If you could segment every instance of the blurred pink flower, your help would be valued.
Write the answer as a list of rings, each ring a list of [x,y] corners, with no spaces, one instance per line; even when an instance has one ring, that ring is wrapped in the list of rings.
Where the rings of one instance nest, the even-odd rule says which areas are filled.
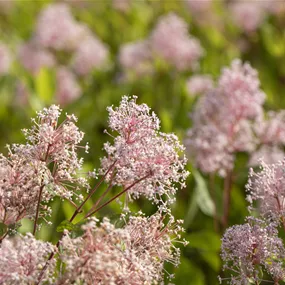
[[[260,83],[258,79],[257,72],[247,63],[243,64],[238,60],[234,60],[229,68],[224,68],[218,82],[218,86],[199,98],[192,115],[193,123],[193,127],[188,131],[186,143],[190,156],[195,159],[195,163],[205,173],[218,172],[221,176],[225,175],[227,171],[232,169],[236,152],[251,152],[255,150],[255,146],[258,142],[254,135],[254,122],[263,112],[262,105],[264,101],[265,95],[259,88]]]
[[[107,46],[103,43],[94,35],[90,35],[83,39],[75,52],[72,59],[73,63],[73,67],[77,74],[82,75],[86,75],[90,73],[93,69],[97,69],[101,68],[106,64],[109,52]]]
[[[48,68],[52,67],[56,65],[56,61],[52,53],[38,46],[33,42],[32,41],[21,45],[19,48],[18,53],[18,57],[20,61],[24,68],[30,72],[35,75],[39,72],[41,68],[48,67]]]
[[[187,90],[189,95],[192,96],[199,94],[204,94],[213,88],[214,83],[210,75],[193,75],[193,76],[189,78],[186,84]]]
[[[250,159],[248,165],[253,167],[255,166],[259,166],[261,160],[265,162],[267,164],[275,164],[284,159],[285,155],[284,151],[279,147],[275,145],[262,145],[262,146],[251,154]]]
[[[173,13],[161,17],[158,22],[153,31],[150,39],[150,43],[153,50],[156,55],[175,67],[179,70],[191,69],[195,69],[199,64],[199,60],[204,52],[198,40],[188,34],[188,30],[187,23],[181,18]]]
[[[248,33],[253,32],[258,29],[264,20],[266,16],[266,1],[243,1],[237,0],[230,4],[229,9],[230,7],[230,12],[234,22],[243,30]]]
[[[71,13],[70,9],[68,5],[64,3],[55,3],[51,4],[41,11],[36,24],[35,41],[41,46],[45,48],[52,48],[56,50],[73,50],[78,47],[81,43],[81,39],[85,37],[88,33],[88,29],[87,27],[76,22]]]
[[[81,88],[80,87],[77,81],[75,75],[67,68],[65,67],[61,67],[57,69],[56,78],[57,83],[56,92],[55,96],[58,103],[64,105],[68,104],[74,101],[79,98],[82,94]]]
[[[132,73],[138,76],[141,75],[150,74],[153,70],[153,60],[148,40],[142,40],[136,42],[128,43],[121,46],[119,54],[119,62],[126,73]]]

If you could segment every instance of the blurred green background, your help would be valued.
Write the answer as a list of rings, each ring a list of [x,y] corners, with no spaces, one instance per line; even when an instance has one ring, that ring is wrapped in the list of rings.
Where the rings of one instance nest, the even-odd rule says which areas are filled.
[[[83,1],[0,1],[0,43],[6,45],[9,50],[12,62],[8,72],[0,76],[0,150],[6,155],[5,145],[11,143],[22,143],[23,139],[20,129],[30,127],[30,118],[35,116],[35,111],[59,101],[55,94],[57,84],[56,70],[59,65],[68,65],[70,55],[68,51],[54,52],[57,62],[57,66],[49,68],[43,67],[33,74],[25,69],[19,59],[19,47],[33,37],[39,13],[51,4],[65,3],[71,10],[75,20],[86,25],[109,48],[108,63],[102,68],[95,68],[86,76],[77,76],[76,80],[81,90],[77,99],[64,104],[64,112],[73,113],[79,118],[78,124],[85,133],[85,140],[91,145],[90,154],[84,158],[86,170],[99,166],[103,143],[110,138],[103,132],[107,125],[107,117],[106,106],[117,105],[123,95],[137,95],[139,103],[147,103],[160,117],[163,132],[175,132],[183,142],[187,129],[191,126],[190,113],[197,98],[188,92],[186,82],[194,74],[210,74],[215,80],[219,76],[221,69],[237,57],[247,61],[258,70],[262,88],[267,96],[265,108],[269,110],[278,110],[285,107],[285,1],[267,1],[275,10],[264,8],[263,15],[255,29],[249,31],[234,21],[231,6],[235,1],[203,1],[203,0],[192,1],[166,0],[121,0],[113,1],[105,0]],[[218,284],[217,276],[221,273],[221,262],[219,254],[221,233],[215,233],[213,219],[213,203],[208,187],[208,178],[194,168],[189,161],[188,167],[191,172],[186,188],[178,192],[177,201],[172,207],[176,217],[185,220],[186,238],[190,243],[186,248],[182,248],[181,264],[179,268],[166,268],[170,272],[175,272],[174,284],[193,284],[197,285],[210,284]],[[143,39],[149,37],[160,16],[167,14],[173,12],[180,16],[187,24],[189,33],[200,41],[204,54],[199,61],[199,69],[178,71],[173,66],[154,60],[154,73],[143,75],[133,74],[127,78],[122,77],[123,70],[118,59],[119,50],[123,44]],[[242,223],[247,214],[244,187],[246,183],[248,170],[246,155],[239,155],[235,165],[235,173],[230,214],[230,224]],[[71,215],[72,210],[68,204],[55,200],[53,206],[52,226],[43,226],[38,236],[43,239],[57,241],[56,228],[60,222]],[[154,209],[148,202],[140,200],[133,206],[136,210],[141,208],[147,213],[152,213]],[[218,213],[222,195],[223,182],[221,178],[215,177],[215,184],[218,200]],[[119,206],[115,202],[99,214],[111,216],[119,213]],[[28,231],[31,226],[29,221],[24,221],[21,230]],[[195,8],[195,4],[205,6],[204,8]],[[247,16],[246,21],[257,15]]]

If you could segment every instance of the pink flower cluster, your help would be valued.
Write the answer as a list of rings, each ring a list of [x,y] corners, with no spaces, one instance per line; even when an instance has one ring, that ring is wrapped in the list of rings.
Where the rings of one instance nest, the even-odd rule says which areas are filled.
[[[233,167],[234,157],[236,152],[252,152],[255,148],[257,142],[254,135],[253,124],[262,113],[262,106],[264,101],[265,95],[260,89],[260,83],[257,76],[257,72],[248,64],[244,64],[239,60],[234,60],[229,68],[224,68],[220,77],[216,88],[211,89],[205,94],[199,100],[192,115],[193,123],[193,127],[188,131],[188,135],[186,141],[191,156],[195,158],[195,164],[205,173],[217,172],[223,177]]]
[[[184,149],[174,134],[165,134],[159,131],[159,120],[146,104],[138,105],[135,96],[131,98],[124,96],[118,108],[109,107],[109,126],[112,131],[117,133],[113,143],[104,144],[107,156],[102,159],[102,166],[99,172],[102,176],[91,191],[86,179],[77,174],[82,167],[83,161],[77,153],[84,135],[75,124],[77,118],[73,115],[67,115],[63,122],[59,122],[61,111],[58,106],[53,105],[38,112],[37,119],[33,119],[33,127],[25,130],[26,144],[15,144],[9,147],[9,157],[0,156],[0,223],[2,223],[0,241],[0,284],[96,284],[120,284],[124,285],[157,284],[164,280],[164,263],[169,262],[175,266],[179,264],[180,251],[173,243],[178,242],[188,244],[180,238],[183,231],[181,220],[176,221],[172,215],[169,204],[174,201],[174,195],[179,186],[183,187],[188,173],[185,169],[186,160],[182,155]],[[62,237],[55,246],[35,239],[31,234],[14,238],[8,237],[16,223],[25,217],[34,219],[34,234],[35,236],[39,218],[46,220],[51,213],[48,203],[56,197],[68,200],[74,207],[74,212],[70,219],[62,222],[56,230],[63,231]],[[132,214],[130,210],[120,215],[119,222],[125,224],[120,227],[113,225],[106,216],[100,224],[97,218],[88,218],[125,193],[132,198],[144,196],[154,201],[157,205],[158,212],[148,217],[140,212]],[[80,227],[72,223],[77,215],[83,211],[87,201],[92,204],[91,198],[104,181],[108,184],[107,188],[85,215]],[[100,202],[114,186],[122,186],[123,190],[106,202]],[[88,193],[85,199],[77,192],[83,187]]]
[[[174,134],[166,134],[159,131],[160,123],[155,114],[150,112],[150,108],[144,104],[140,105],[136,104],[136,97],[130,98],[124,96],[119,107],[115,108],[109,107],[109,126],[112,131],[117,133],[113,143],[107,143],[103,146],[108,155],[101,160],[101,173],[103,173],[113,165],[114,165],[107,177],[109,183],[127,188],[131,185],[133,185],[128,194],[133,198],[137,198],[142,195],[156,202],[161,202],[161,196],[165,195],[168,199],[168,203],[173,202],[173,196],[177,190],[175,184],[179,184],[184,187],[188,172],[184,170],[186,162],[185,157],[180,157],[184,149]]]
[[[214,87],[214,83],[213,80],[210,75],[193,75],[193,76],[189,78],[186,84],[186,86],[188,93],[190,96],[194,96],[198,94],[204,94],[210,91]]]
[[[57,90],[56,97],[59,103],[63,104],[67,104],[81,96],[81,91],[77,80],[77,76],[83,77],[87,76],[94,70],[104,68],[106,65],[109,52],[107,46],[99,40],[86,25],[80,23],[75,20],[68,5],[64,3],[53,3],[42,10],[38,17],[34,34],[31,40],[19,47],[18,57],[23,67],[35,75],[43,68],[55,67],[57,74]],[[66,67],[61,65],[63,62],[66,66],[66,60],[61,63],[58,53],[66,53],[66,58],[70,58]],[[59,77],[64,80],[59,80]]]
[[[124,70],[128,72],[133,73],[136,75],[149,74],[154,70],[153,60],[159,59],[165,62],[172,67],[174,67],[178,70],[183,71],[189,69],[195,69],[199,64],[199,60],[202,56],[204,52],[199,41],[195,38],[188,34],[188,30],[187,23],[181,18],[173,13],[161,16],[148,39],[126,44],[122,46],[119,55],[119,62]]]
[[[261,1],[244,1],[236,0],[229,4],[229,10],[235,24],[247,33],[251,33],[257,30],[263,22],[268,15],[270,11],[269,6],[273,4],[269,3],[272,2],[267,0]]]
[[[58,284],[69,284],[73,282],[84,282],[92,284],[128,284],[132,285],[143,284],[156,284],[163,279],[163,265],[166,260],[177,266],[179,263],[179,249],[173,246],[170,235],[178,236],[182,228],[172,220],[168,224],[164,224],[162,216],[158,213],[146,218],[144,215],[132,216],[123,228],[116,228],[106,217],[99,225],[98,220],[94,219],[84,226],[85,234],[81,237],[73,239],[68,235],[64,237],[61,243],[62,254],[60,256],[66,265],[66,271],[62,278]]]
[[[35,239],[29,232],[26,236],[19,235],[12,238],[3,240],[0,249],[0,269],[1,267],[0,276],[0,283],[4,285],[18,285],[16,284],[30,285],[34,283],[41,271],[50,253],[51,253],[57,250],[52,244]],[[43,281],[47,284],[54,284],[54,275],[55,261],[51,261],[46,275]]]
[[[258,284],[263,280],[263,277],[260,270],[266,270],[272,278],[276,284],[285,278],[285,269],[282,261],[285,257],[285,249],[282,241],[278,236],[278,231],[274,224],[270,225],[261,220],[252,218],[250,216],[248,223],[234,226],[228,229],[224,235],[222,241],[222,252],[221,256],[224,262],[224,269],[230,270],[234,275],[231,276],[229,284],[238,285],[248,284],[250,280]]]
[[[0,221],[7,225],[13,224],[25,217],[34,218],[39,204],[39,198],[45,203],[51,200],[56,196],[72,201],[74,195],[79,187],[89,187],[85,178],[79,177],[77,175],[82,166],[83,160],[78,157],[77,152],[83,137],[83,133],[75,126],[76,116],[67,116],[65,121],[59,125],[58,121],[61,111],[57,106],[54,105],[38,113],[38,120],[33,120],[34,125],[31,129],[23,130],[27,141],[27,144],[15,144],[9,147],[9,157],[0,156]],[[51,210],[45,205],[41,205],[41,210],[43,210],[42,218],[47,218]]]

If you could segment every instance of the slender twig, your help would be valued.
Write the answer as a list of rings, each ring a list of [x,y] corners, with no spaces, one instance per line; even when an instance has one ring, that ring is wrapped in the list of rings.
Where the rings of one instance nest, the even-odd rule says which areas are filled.
[[[42,176],[41,182],[41,186],[40,187],[38,199],[36,213],[34,224],[33,231],[33,235],[35,235],[37,227],[37,224],[39,216],[40,206],[42,194],[45,184],[44,186],[43,181],[44,180]],[[47,150],[43,161],[46,162],[47,160],[50,148],[50,146],[52,145],[48,144]]]
[[[39,193],[37,205],[36,215],[35,218],[33,230],[33,235],[35,235],[37,226],[37,222],[39,217],[39,212],[40,208],[41,198],[44,186],[43,183],[40,188]]]
[[[228,224],[229,215],[231,198],[232,182],[232,171],[228,171],[226,177],[224,181],[224,185],[223,200],[223,220],[222,218],[223,229],[225,230]]]
[[[72,216],[69,220],[69,222],[72,222],[75,218],[81,211],[82,208],[87,201],[96,191],[102,183],[108,174],[112,169],[115,165],[117,161],[115,161],[108,169],[95,186],[89,193],[85,200],[84,200],[74,212]],[[41,272],[35,285],[39,285],[41,282],[48,267],[49,263],[50,260],[54,257],[55,253],[56,252],[52,252],[49,257],[44,266]],[[61,241],[63,234],[58,242],[57,241],[56,247],[58,248],[60,244],[60,239]]]
[[[150,174],[148,174],[146,175],[133,183],[129,186],[127,187],[122,191],[106,202],[90,213],[85,216],[84,218],[87,218],[91,216],[110,203],[114,200],[116,199],[126,192],[134,186],[143,180],[150,176]]]
[[[78,207],[73,214],[69,221],[70,222],[72,222],[76,216],[80,213],[82,208],[84,205],[91,197],[96,191],[105,179],[108,174],[112,169],[115,165],[117,161],[114,161],[113,163],[95,186],[89,193],[87,197],[85,199]]]
[[[112,181],[114,177],[115,173],[116,172],[114,172],[110,180],[109,186],[107,188],[101,196],[92,207],[88,212],[87,215],[91,212],[96,209],[99,204],[102,200],[112,188],[113,186]]]

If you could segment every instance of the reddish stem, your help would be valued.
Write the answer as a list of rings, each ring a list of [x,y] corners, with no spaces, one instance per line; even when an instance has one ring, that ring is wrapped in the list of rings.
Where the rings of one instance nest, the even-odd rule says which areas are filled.
[[[210,191],[212,200],[214,204],[214,228],[215,232],[219,233],[219,220],[217,210],[217,198],[215,186],[215,175],[216,174],[212,173],[210,175]]]
[[[69,221],[70,222],[72,222],[76,216],[80,213],[82,208],[84,205],[91,197],[96,191],[105,179],[108,174],[112,169],[115,165],[117,161],[114,161],[113,163],[106,172],[101,178],[99,181],[92,190],[93,191],[90,191],[88,195],[85,199],[79,206],[75,211]]]
[[[91,216],[110,203],[126,192],[134,186],[143,180],[150,176],[150,174],[147,174],[147,175],[141,178],[133,183],[122,191],[106,202],[90,213],[89,213],[83,218],[87,218]]]
[[[230,207],[231,199],[232,181],[232,171],[228,171],[226,177],[224,181],[224,185],[223,200],[223,210],[224,210],[222,222],[224,231],[227,228],[229,216]]]
[[[40,187],[38,199],[37,206],[36,214],[34,224],[33,231],[33,235],[35,235],[37,227],[37,224],[39,216],[40,206],[41,200],[43,189],[45,185],[43,184],[42,183],[43,183],[43,179],[42,177],[41,182],[42,185]],[[44,159],[44,162],[48,161],[47,160],[50,148],[51,145],[49,143],[47,149]]]

